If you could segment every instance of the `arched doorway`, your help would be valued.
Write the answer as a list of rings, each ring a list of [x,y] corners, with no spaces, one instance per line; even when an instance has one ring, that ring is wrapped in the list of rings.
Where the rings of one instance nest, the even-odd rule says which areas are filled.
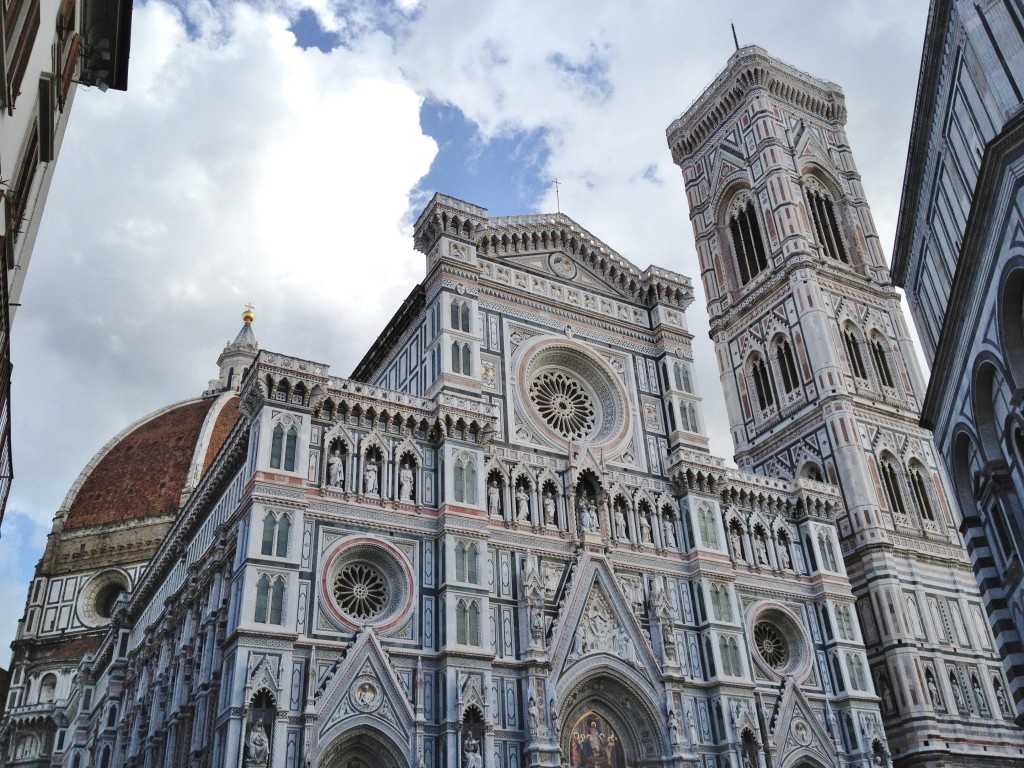
[[[660,711],[639,685],[603,671],[574,685],[568,695],[561,697],[559,742],[562,764],[576,768],[638,768],[662,764],[662,757],[669,754]]]
[[[411,768],[411,757],[388,735],[372,726],[366,724],[346,729],[321,755],[315,764],[320,768]]]

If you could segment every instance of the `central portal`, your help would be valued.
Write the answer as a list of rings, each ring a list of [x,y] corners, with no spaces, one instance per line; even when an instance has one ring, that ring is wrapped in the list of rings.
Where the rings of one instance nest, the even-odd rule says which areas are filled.
[[[611,724],[599,714],[593,711],[589,711],[581,716],[573,726],[570,739],[570,768],[627,768],[621,739]]]

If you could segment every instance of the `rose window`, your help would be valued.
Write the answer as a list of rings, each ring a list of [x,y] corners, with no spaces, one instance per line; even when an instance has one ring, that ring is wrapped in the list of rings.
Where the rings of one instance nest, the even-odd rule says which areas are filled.
[[[550,370],[542,373],[531,382],[529,392],[530,397],[542,418],[565,439],[581,439],[590,433],[596,423],[596,411],[592,399],[577,380],[561,371]]]
[[[760,655],[768,665],[777,670],[781,670],[787,666],[790,656],[789,644],[776,626],[769,622],[763,621],[756,624],[754,628],[754,635],[755,645]]]
[[[335,577],[333,589],[335,597],[343,611],[351,617],[360,620],[370,619],[380,614],[387,604],[388,596],[387,584],[382,574],[374,567],[365,563],[353,563],[343,568]]]

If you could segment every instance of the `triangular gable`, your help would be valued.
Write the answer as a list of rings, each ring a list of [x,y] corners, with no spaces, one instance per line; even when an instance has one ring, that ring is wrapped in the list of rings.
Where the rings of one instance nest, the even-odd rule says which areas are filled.
[[[809,701],[792,678],[787,678],[783,685],[782,697],[772,724],[773,728],[771,738],[776,764],[785,765],[797,764],[803,757],[812,757],[825,766],[839,766],[837,759],[837,745],[832,735],[828,733],[811,707]]]
[[[606,655],[626,662],[650,682],[658,680],[660,672],[659,665],[647,637],[641,629],[634,613],[632,603],[627,599],[607,562],[602,558],[586,555],[577,566],[578,573],[573,575],[573,586],[565,602],[551,646],[551,665],[560,674],[580,661],[595,656]]]
[[[494,219],[480,236],[485,246],[482,253],[483,258],[502,265],[517,266],[586,288],[591,287],[606,293],[629,300],[635,300],[634,292],[645,276],[639,268],[569,217],[560,213],[504,219]],[[531,280],[517,285],[522,288],[531,289]],[[596,270],[588,260],[601,264]],[[610,275],[601,274],[607,266]]]
[[[413,733],[414,713],[405,688],[395,673],[385,652],[373,629],[368,629],[362,632],[317,703],[320,720],[319,735],[324,742],[324,736],[340,725],[344,730],[356,724],[370,725],[388,733],[399,743],[408,743]]]

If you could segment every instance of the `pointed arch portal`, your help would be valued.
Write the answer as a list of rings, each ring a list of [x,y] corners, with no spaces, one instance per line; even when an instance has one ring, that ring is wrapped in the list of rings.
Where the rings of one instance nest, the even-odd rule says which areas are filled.
[[[612,675],[598,674],[577,684],[563,700],[564,726],[561,731],[562,764],[577,768],[629,768],[657,764],[664,748],[659,713],[634,687]]]
[[[398,745],[386,734],[372,726],[362,725],[343,732],[323,754],[317,762],[318,768],[411,768],[406,750]]]

